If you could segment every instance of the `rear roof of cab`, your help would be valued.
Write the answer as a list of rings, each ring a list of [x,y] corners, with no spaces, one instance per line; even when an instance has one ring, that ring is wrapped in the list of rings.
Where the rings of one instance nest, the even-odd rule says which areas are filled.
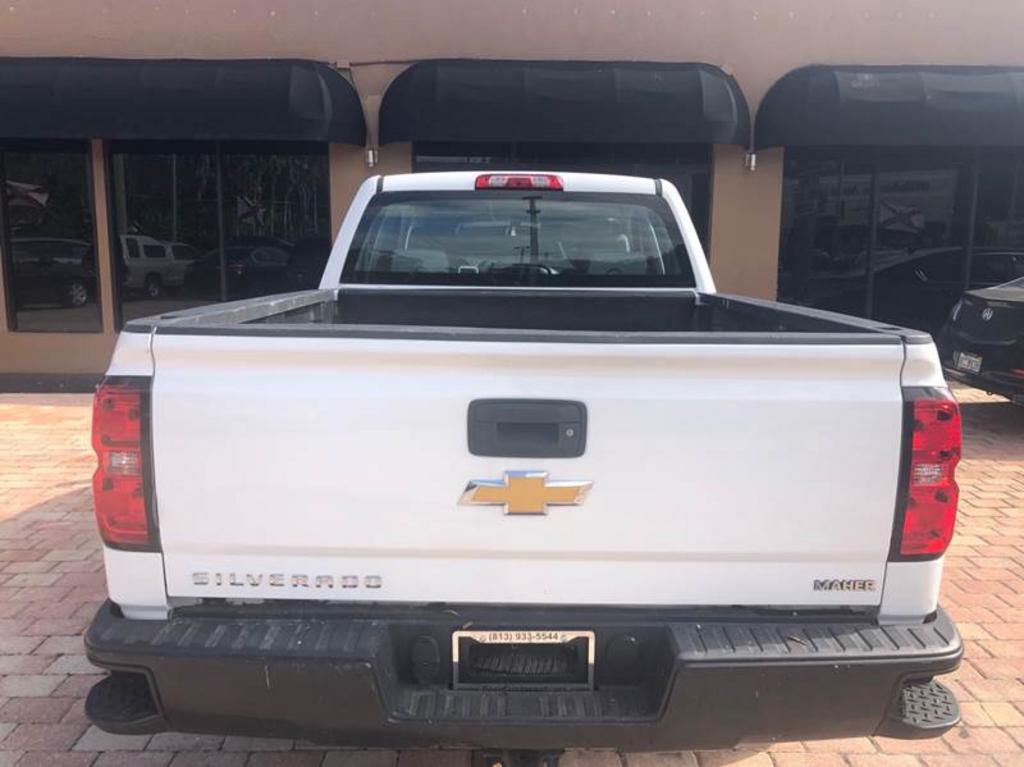
[[[565,192],[594,192],[656,195],[658,183],[654,179],[629,176],[544,170],[489,170],[486,174],[530,175],[535,174],[553,174],[561,178]],[[382,176],[381,190],[385,192],[439,191],[474,191],[477,177],[485,174],[481,171],[459,171],[455,172],[431,172]]]

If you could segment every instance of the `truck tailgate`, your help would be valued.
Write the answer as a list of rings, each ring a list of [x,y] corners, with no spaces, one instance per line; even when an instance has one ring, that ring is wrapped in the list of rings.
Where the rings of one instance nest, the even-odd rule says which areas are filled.
[[[152,407],[156,502],[168,593],[172,597],[442,602],[693,605],[827,606],[879,604],[892,529],[900,460],[902,344],[585,344],[155,334],[152,339],[155,370]],[[586,450],[579,458],[502,458],[474,456],[467,449],[467,408],[481,398],[536,398],[583,401],[589,414]],[[552,507],[546,516],[505,515],[498,507],[458,505],[467,481],[501,479],[507,470],[546,470],[552,480],[588,480],[594,484],[583,505]]]

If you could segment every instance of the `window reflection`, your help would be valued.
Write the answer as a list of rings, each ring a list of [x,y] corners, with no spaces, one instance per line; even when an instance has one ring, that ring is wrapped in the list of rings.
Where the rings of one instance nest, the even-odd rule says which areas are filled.
[[[126,320],[198,305],[207,300],[193,289],[188,279],[200,253],[217,244],[216,183],[216,166],[213,152],[113,153],[111,179],[115,235],[114,254],[122,318]]]
[[[2,154],[4,219],[7,229],[4,255],[11,284],[7,298],[13,303],[15,329],[25,331],[100,332],[102,323],[98,299],[93,220],[90,202],[88,157],[83,146],[79,151],[7,151]]]
[[[869,160],[855,155],[835,159],[811,156],[806,159],[794,158],[787,162],[783,202],[779,284],[780,297],[784,300],[850,314],[864,314],[866,306],[866,276],[871,217],[872,168]]]
[[[970,206],[971,155],[957,150],[925,150],[903,149],[898,152],[884,153],[880,161],[877,244],[874,256],[874,317],[890,323],[937,332],[962,293],[966,271],[967,218]]]
[[[838,150],[788,150],[785,171],[779,271],[779,296],[784,300],[935,332],[940,327],[965,286],[973,153],[954,149],[925,150],[908,148],[890,151]]]
[[[330,249],[326,152],[288,154],[280,151],[245,151],[226,145],[219,156],[215,147],[133,145],[112,154],[112,178],[122,316],[125,320],[228,299],[245,298],[317,286]],[[218,161],[221,169],[221,190],[218,194]],[[224,231],[220,231],[219,198]]]
[[[229,298],[241,298],[316,287],[330,251],[328,190],[326,158],[322,155],[246,154],[226,154],[224,158],[226,250],[227,256],[227,293]]]
[[[979,154],[979,186],[977,212],[975,224],[975,247],[970,269],[970,288],[989,287],[1024,276],[1024,158],[1020,149],[984,149]]]

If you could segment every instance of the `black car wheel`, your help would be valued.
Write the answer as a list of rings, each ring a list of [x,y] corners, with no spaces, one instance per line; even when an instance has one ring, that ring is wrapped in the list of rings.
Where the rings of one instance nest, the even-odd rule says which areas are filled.
[[[77,308],[85,305],[89,299],[89,293],[88,288],[83,281],[73,280],[65,286],[63,298],[63,304],[68,307]]]
[[[156,275],[148,275],[145,280],[145,292],[147,296],[152,299],[159,298],[163,293],[163,287],[161,278]]]

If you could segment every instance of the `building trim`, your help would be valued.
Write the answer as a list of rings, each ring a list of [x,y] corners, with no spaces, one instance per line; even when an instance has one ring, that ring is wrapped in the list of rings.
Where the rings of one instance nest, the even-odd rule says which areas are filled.
[[[90,163],[95,246],[99,297],[101,309],[103,333],[114,334],[117,328],[117,303],[115,299],[117,292],[114,283],[114,261],[115,253],[111,239],[108,170],[104,142],[94,138],[90,143]]]
[[[0,148],[0,336],[7,333],[13,332],[16,322],[13,295],[12,267],[11,265],[9,236],[6,218],[7,214],[6,173],[5,167],[4,152]]]

